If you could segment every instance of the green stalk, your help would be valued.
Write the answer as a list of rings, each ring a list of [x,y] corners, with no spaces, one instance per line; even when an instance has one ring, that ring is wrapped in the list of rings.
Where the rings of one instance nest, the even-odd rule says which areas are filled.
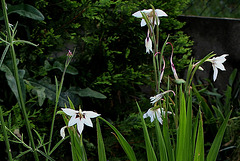
[[[65,67],[62,75],[61,81],[58,89],[57,83],[57,79],[56,82],[56,99],[54,111],[53,116],[51,127],[49,142],[48,146],[48,150],[47,154],[49,155],[50,154],[51,146],[52,139],[53,133],[53,131],[55,120],[57,109],[58,104],[60,95],[61,93],[63,83],[65,74],[66,72],[66,70],[71,60],[71,57],[68,57],[65,63]],[[75,51],[74,49],[73,53],[73,55]]]
[[[0,106],[0,117],[1,125],[5,141],[6,148],[7,154],[8,152],[8,157],[9,161],[13,161],[12,157],[11,150],[8,138],[6,129],[5,128],[5,124],[3,116],[2,108]]]
[[[3,12],[5,24],[7,32],[7,38],[10,45],[10,52],[12,60],[14,72],[14,75],[16,82],[18,92],[18,96],[19,96],[18,100],[20,107],[21,107],[25,122],[27,130],[28,135],[30,140],[31,146],[33,150],[33,154],[36,161],[38,161],[39,160],[35,146],[34,140],[33,137],[31,130],[30,123],[28,119],[28,115],[27,114],[24,100],[22,94],[22,90],[20,84],[19,76],[18,73],[18,69],[16,60],[16,56],[13,43],[13,37],[12,37],[9,25],[9,23],[6,9],[6,5],[5,0],[1,0]]]

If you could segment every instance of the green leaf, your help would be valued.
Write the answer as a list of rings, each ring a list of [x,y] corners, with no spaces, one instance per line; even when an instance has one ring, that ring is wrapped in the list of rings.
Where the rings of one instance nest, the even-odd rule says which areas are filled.
[[[196,144],[194,159],[194,161],[204,161],[204,140],[203,127],[203,123],[202,119],[201,112],[199,113],[200,115],[199,125],[198,128],[198,132]]]
[[[148,132],[146,124],[144,120],[143,115],[139,106],[137,102],[137,105],[139,112],[142,124],[144,135],[144,137],[146,148],[148,161],[157,161],[157,159],[153,148],[151,142]]]
[[[11,65],[12,65],[10,61],[7,61],[6,64],[8,65],[2,64],[2,67],[0,69],[1,71],[5,72],[5,75],[9,86],[12,91],[17,99],[18,101],[19,99],[19,98],[16,82],[15,78],[13,72],[12,74]],[[19,78],[22,91],[23,99],[26,100],[26,90],[23,78],[25,74],[25,70],[18,70]]]
[[[97,117],[106,123],[107,125],[108,123],[108,126],[112,128],[112,130],[116,133],[114,134],[120,144],[130,160],[131,161],[137,161],[135,154],[132,148],[122,135],[113,125],[106,120],[101,117]]]
[[[158,143],[158,147],[160,156],[160,160],[163,161],[168,161],[167,151],[166,148],[164,139],[162,133],[159,123],[157,119],[155,119],[155,129]]]
[[[19,152],[21,153],[15,157],[17,159],[28,153],[32,151],[32,149],[29,149],[23,152]]]
[[[66,66],[58,61],[55,61],[53,65],[52,69],[58,69],[63,72],[65,67]],[[73,75],[77,75],[78,74],[78,70],[72,66],[70,65],[69,65],[66,70],[66,73]]]
[[[193,155],[193,150],[192,152],[193,147],[193,143],[192,126],[192,90],[189,95],[187,93],[187,117],[185,138],[185,152],[189,154],[187,155],[186,156],[186,160],[191,161],[192,161]]]
[[[68,90],[71,92],[75,94],[77,94],[81,97],[90,97],[102,99],[106,99],[107,98],[106,96],[102,94],[87,87],[88,88],[83,89],[76,87],[72,87]]]
[[[221,110],[213,105],[212,106],[212,107],[214,111],[217,118],[217,120],[219,120],[223,121],[224,120],[224,116]]]
[[[56,143],[50,152],[49,155],[50,155],[60,146],[62,142],[66,140],[66,139],[70,137],[68,136],[64,137],[66,138],[60,140],[60,141],[57,142],[57,145]]]
[[[165,144],[168,156],[169,161],[175,161],[174,157],[175,158],[173,150],[171,143],[171,138],[169,132],[169,128],[167,124],[168,121],[166,117],[166,122],[164,119],[163,124],[163,135],[165,142]]]
[[[229,84],[232,88],[234,82],[236,78],[237,72],[238,71],[236,67],[231,74],[229,78]]]
[[[37,95],[38,99],[39,106],[42,106],[46,97],[45,90],[45,88],[43,87],[34,87],[33,90],[33,94]]]
[[[44,62],[44,68],[48,71],[55,69],[57,69],[61,71],[62,72],[64,71],[65,65],[59,62],[60,61],[56,61],[53,63],[53,67],[46,59]],[[69,64],[66,70],[66,73],[73,75],[77,75],[78,74],[78,70],[74,67],[70,65]]]
[[[50,156],[46,154],[42,151],[38,149],[37,148],[37,152],[38,152],[49,160],[52,161],[56,161],[50,157]]]
[[[206,101],[200,94],[196,88],[196,87],[193,83],[192,85],[194,93],[195,94],[197,98],[200,103],[202,111],[203,111],[204,115],[208,121],[209,120],[210,120],[214,117],[212,112]]]
[[[106,155],[105,152],[105,148],[103,140],[100,126],[98,118],[96,118],[97,135],[98,149],[98,160],[101,161],[107,161]]]
[[[224,107],[224,114],[226,114],[227,115],[230,111],[231,109],[230,102],[232,98],[232,87],[228,85],[227,84],[227,88],[225,92],[225,103],[223,107]]]
[[[179,104],[180,108],[179,121],[179,126],[177,130],[177,143],[176,160],[186,160],[186,156],[185,152],[186,148],[185,148],[186,130],[187,123],[186,106],[186,102],[183,91],[182,90],[182,85],[181,83],[179,90]]]
[[[223,136],[225,132],[225,130],[227,126],[227,124],[231,114],[231,111],[230,111],[226,118],[219,129],[216,135],[211,147],[207,156],[207,159],[205,160],[210,161],[216,161],[218,153],[219,153],[219,151],[223,137]]]
[[[5,48],[0,61],[0,69],[1,67],[3,62],[8,50],[10,45],[6,45],[6,48]]]
[[[55,101],[56,97],[56,85],[51,84],[49,79],[46,77],[38,81],[33,79],[28,79],[28,82],[33,86],[39,88],[45,88],[45,90],[44,90],[46,98],[50,99],[51,101]],[[76,105],[80,104],[80,98],[75,94],[68,90],[66,91],[61,93],[59,97],[59,101],[58,103],[60,107],[64,107],[66,103],[67,107],[69,105],[68,98],[68,97],[73,101],[74,105]]]
[[[12,42],[16,44],[18,43],[22,43],[25,44],[23,43],[28,44],[36,47],[39,46],[29,41],[23,40],[16,40]]]
[[[22,16],[36,20],[44,21],[44,17],[42,13],[34,7],[30,5],[26,4],[20,4],[18,5],[8,5],[8,11],[7,9],[8,15],[14,13],[16,13]],[[0,15],[0,20],[3,20],[3,14],[1,10]]]

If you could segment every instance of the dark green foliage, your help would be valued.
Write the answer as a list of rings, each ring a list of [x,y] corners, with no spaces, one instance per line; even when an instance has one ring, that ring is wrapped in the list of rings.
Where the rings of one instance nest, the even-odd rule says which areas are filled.
[[[186,4],[186,0],[155,1],[157,0],[139,1],[135,0],[131,1],[117,0],[118,1],[104,0],[95,1],[89,0],[74,1],[66,0],[59,1],[55,0],[51,1],[41,0],[29,1],[31,0],[13,0],[11,5],[17,5],[22,3],[31,5],[37,8],[46,18],[42,21],[37,21],[20,16],[16,13],[12,13],[9,18],[12,24],[19,23],[16,37],[27,40],[40,45],[37,47],[26,45],[18,45],[16,48],[17,57],[19,58],[19,69],[23,69],[25,72],[24,78],[26,85],[27,92],[26,97],[27,101],[32,100],[26,105],[31,114],[35,111],[42,111],[35,114],[32,122],[39,133],[48,135],[49,131],[48,127],[51,120],[55,98],[53,94],[55,85],[54,76],[60,80],[66,53],[68,49],[73,50],[76,46],[76,51],[70,68],[67,70],[62,95],[74,95],[75,99],[71,98],[75,105],[81,104],[84,110],[95,110],[105,118],[115,121],[118,120],[119,130],[129,138],[135,138],[131,141],[136,142],[143,139],[142,132],[139,121],[133,112],[137,112],[135,100],[140,100],[143,111],[147,110],[150,106],[148,98],[156,93],[151,87],[153,83],[152,55],[145,54],[145,47],[144,42],[148,28],[139,26],[141,20],[132,16],[133,13],[139,10],[151,8],[150,3],[156,8],[164,10],[170,17],[161,18],[160,33],[160,45],[164,42],[168,34],[170,34],[170,40],[174,46],[174,62],[178,72],[181,72],[184,67],[189,63],[189,57],[191,54],[191,48],[192,43],[187,36],[181,30],[184,24],[178,21],[176,17],[181,14],[182,9]],[[1,89],[1,99],[4,100],[4,111],[9,111],[16,102],[5,80],[5,73],[2,71],[0,76],[5,89]],[[114,140],[114,136],[105,143],[106,147],[107,155],[121,159],[121,153],[117,154],[110,150],[113,147],[119,146]],[[57,116],[56,120],[57,124],[55,128],[54,141],[60,140],[59,131],[64,124]],[[168,67],[171,51],[170,45],[168,46],[164,55]],[[89,146],[96,141],[94,136],[85,139]],[[139,151],[139,156],[144,155],[141,150],[144,146],[139,145],[135,151]],[[166,75],[171,73],[171,68],[166,68]],[[95,157],[90,148],[85,150]],[[132,126],[124,123],[131,123],[131,119],[135,120]],[[94,99],[104,97],[101,93],[105,95],[108,99]],[[57,159],[63,156],[53,155]],[[102,135],[111,135],[110,133],[104,134],[104,130]],[[21,128],[22,124],[16,124]],[[89,133],[87,129],[83,133]],[[16,115],[15,122],[19,116]],[[130,126],[132,130],[127,130]],[[60,151],[64,151],[61,146]]]

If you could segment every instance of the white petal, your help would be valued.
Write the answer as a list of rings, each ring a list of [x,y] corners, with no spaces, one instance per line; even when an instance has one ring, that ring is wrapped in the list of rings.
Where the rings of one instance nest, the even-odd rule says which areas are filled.
[[[65,137],[65,128],[67,128],[67,126],[65,126],[61,128],[60,133],[60,134],[63,140]]]
[[[164,112],[164,109],[162,107],[161,109],[159,108],[155,110],[155,112],[157,116],[157,117],[161,117],[162,112]]]
[[[158,17],[168,16],[165,12],[159,9],[156,9],[155,12],[156,13]]]
[[[143,115],[143,119],[144,118],[150,117],[151,119],[151,123],[153,121],[155,117],[154,118],[155,113],[151,108]]]
[[[79,122],[81,120],[78,118],[76,118],[76,114],[75,116],[72,116],[68,123],[68,126],[72,126]]]
[[[84,128],[84,126],[83,121],[82,123],[81,121],[77,123],[77,129],[80,135],[81,135],[82,132]]]
[[[138,18],[142,18],[142,16],[141,11],[138,11],[134,13],[131,15]]]
[[[163,125],[163,121],[161,117],[157,117],[157,118],[161,125],[162,123]]]
[[[171,111],[167,111],[168,114],[172,114],[172,112]]]
[[[77,112],[78,114],[78,111],[68,108],[62,108],[63,112],[70,116],[72,116],[76,115]]]
[[[87,125],[88,126],[93,127],[92,121],[90,120],[91,119],[86,117],[85,119],[82,119],[83,123]]]
[[[226,60],[226,58],[224,57],[228,56],[228,54],[224,54],[216,58],[218,62],[224,63]]]
[[[225,71],[226,70],[223,64],[221,63],[216,63],[215,66],[216,67],[222,70],[223,71]]]
[[[163,96],[162,93],[159,94],[153,97],[150,97],[151,103],[153,104],[160,100],[162,97]]]
[[[143,116],[144,119],[148,117],[149,116],[147,111]]]
[[[154,114],[149,116],[150,117],[150,121],[153,122],[155,118],[155,112]]]
[[[86,114],[84,115],[89,118],[94,118],[99,116],[101,115],[97,113],[92,111],[83,111],[82,114]]]
[[[146,24],[145,20],[143,18],[141,21],[141,27],[145,26]]]
[[[150,53],[150,50],[152,53],[152,42],[150,38],[148,36],[145,40],[146,53]]]
[[[148,10],[145,9],[140,12],[142,12],[148,15],[148,14],[152,12],[152,9],[146,9]]]
[[[217,77],[218,73],[218,69],[214,66],[213,67],[213,81],[215,81]]]

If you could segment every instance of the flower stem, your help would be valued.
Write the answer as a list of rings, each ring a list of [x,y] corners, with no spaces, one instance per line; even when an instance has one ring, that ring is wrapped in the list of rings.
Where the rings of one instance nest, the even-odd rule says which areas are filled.
[[[53,131],[55,120],[57,109],[58,104],[60,95],[61,93],[62,88],[63,84],[64,78],[66,71],[67,68],[70,63],[71,59],[73,55],[71,55],[70,57],[69,55],[65,63],[65,67],[62,75],[61,81],[59,87],[57,85],[57,78],[56,81],[56,98],[54,110],[52,122],[51,127],[49,141],[47,154],[49,155],[50,154],[51,146],[52,139],[53,133]],[[73,53],[74,55],[75,50],[74,49]]]
[[[16,60],[16,56],[13,43],[13,38],[10,30],[8,18],[7,13],[5,0],[1,0],[3,12],[5,24],[7,32],[7,39],[10,45],[10,50],[9,50],[11,55],[13,66],[14,71],[14,75],[16,82],[18,94],[18,101],[22,111],[24,117],[25,123],[27,130],[28,135],[30,140],[31,146],[33,150],[33,154],[36,161],[38,161],[39,160],[35,146],[34,140],[33,137],[31,130],[30,123],[28,119],[28,116],[26,110],[25,103],[23,98],[22,91],[21,87],[18,73],[18,69]]]
[[[11,150],[8,138],[6,129],[5,128],[5,124],[3,116],[2,108],[0,106],[0,117],[1,125],[4,137],[6,148],[7,154],[8,152],[8,157],[9,161],[13,161],[12,157]]]

